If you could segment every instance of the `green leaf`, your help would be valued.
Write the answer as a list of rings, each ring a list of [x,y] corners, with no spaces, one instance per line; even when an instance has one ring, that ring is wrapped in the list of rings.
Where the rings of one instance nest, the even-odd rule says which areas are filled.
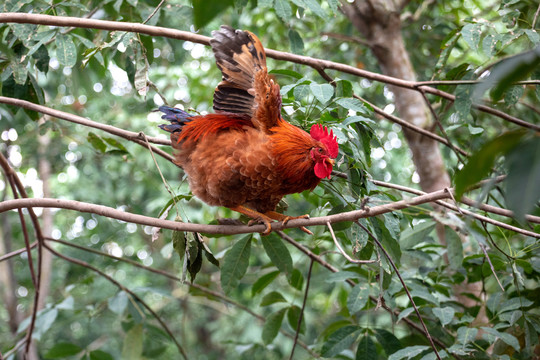
[[[386,225],[382,220],[377,217],[368,218],[375,231],[375,234],[385,249],[389,254],[392,260],[398,268],[400,266],[401,256],[401,249],[397,240],[391,234]]]
[[[369,335],[364,335],[361,339],[358,345],[355,360],[375,360],[379,359],[375,343]]]
[[[336,100],[336,103],[346,109],[356,111],[361,113],[362,114],[367,115],[368,111],[363,102],[358,99],[354,98],[341,98]]]
[[[256,5],[262,8],[269,8],[273,7],[274,1],[275,0],[258,0]]]
[[[291,276],[288,279],[290,285],[294,288],[298,290],[302,290],[303,286],[304,278],[302,274],[299,270],[295,268],[292,272]]]
[[[447,226],[445,228],[445,239],[447,247],[447,252],[449,264],[452,269],[458,269],[462,266],[463,258],[463,246],[462,241],[458,234],[454,230]]]
[[[360,276],[358,273],[349,271],[338,271],[340,272],[332,273],[330,274],[325,277],[325,282],[331,283],[334,282],[343,282],[348,279],[355,279],[359,277]]]
[[[473,51],[477,51],[481,36],[481,29],[482,25],[480,24],[475,24],[471,23],[464,26],[461,31],[463,38],[467,43]]]
[[[348,98],[352,97],[353,93],[352,83],[350,81],[346,80],[338,80],[336,83],[336,87],[335,91],[336,97]]]
[[[295,305],[293,305],[288,308],[287,313],[287,318],[288,322],[292,329],[294,329],[296,332],[298,328],[298,323],[302,312],[301,308]],[[305,321],[303,320],[300,325],[300,329],[299,333],[304,334],[305,334],[306,324],[305,326]]]
[[[482,41],[482,50],[484,54],[488,57],[492,57],[495,53],[495,49],[498,41],[496,37],[494,35],[488,34],[490,35],[485,36],[483,40]]]
[[[274,304],[280,302],[287,302],[287,301],[283,296],[282,294],[276,291],[273,291],[265,295],[261,301],[260,306],[266,306]]]
[[[339,0],[327,0],[327,2],[330,8],[334,14],[334,15],[338,13]]]
[[[92,132],[89,132],[87,136],[87,142],[91,144],[93,148],[97,150],[102,153],[106,152],[107,147],[106,143],[102,140],[102,138]]]
[[[294,87],[293,94],[296,101],[300,101],[304,98],[308,96],[310,92],[309,87],[308,85],[301,84]]]
[[[179,255],[180,259],[183,259],[185,255],[187,246],[187,241],[185,232],[181,231],[177,231],[173,230],[172,239],[173,247],[176,253]]]
[[[303,0],[309,10],[313,12],[316,15],[323,19],[327,19],[328,18],[326,14],[319,3],[315,0]]]
[[[223,12],[228,8],[234,5],[234,0],[192,0],[193,10],[193,21],[196,28],[199,29],[203,28],[206,25],[218,15]]]
[[[334,93],[334,88],[332,85],[328,84],[323,84],[311,83],[310,85],[310,89],[313,94],[318,101],[322,104],[326,104],[332,97]]]
[[[507,344],[513,347],[516,351],[520,351],[520,347],[518,339],[514,336],[509,333],[500,332],[493,328],[489,327],[481,327],[482,330],[484,330],[483,338],[492,343],[498,338]]]
[[[44,356],[47,359],[65,358],[66,357],[75,355],[82,351],[83,349],[77,345],[71,343],[61,342],[54,345]]]
[[[219,268],[220,266],[219,262],[215,257],[214,255],[210,250],[205,243],[202,243],[203,248],[205,256],[208,261],[214,265]]]
[[[24,85],[26,83],[28,71],[27,70],[26,63],[20,63],[17,61],[12,61],[10,66],[11,66],[13,72],[13,76],[16,83],[20,85]]]
[[[333,357],[339,354],[344,350],[350,347],[357,339],[359,334],[362,329],[355,325],[350,325],[342,327],[330,335],[326,342],[322,345],[321,356],[326,357]]]
[[[56,52],[57,59],[60,64],[68,67],[72,67],[76,64],[77,58],[76,48],[75,44],[70,36],[60,34],[55,38],[55,43],[57,47]]]
[[[506,187],[505,197],[508,208],[513,211],[516,219],[523,223],[525,219],[525,215],[533,210],[540,199],[540,137],[535,136],[520,143],[505,156],[508,173],[505,183]]]
[[[40,46],[33,54],[32,56],[35,60],[36,68],[40,71],[45,73],[45,75],[48,71],[49,67],[50,57],[47,49],[46,46]]]
[[[367,303],[369,299],[369,286],[361,282],[354,287],[350,292],[347,301],[347,307],[351,315],[352,315],[363,309]]]
[[[533,49],[503,60],[494,66],[488,77],[481,83],[476,86],[474,91],[475,97],[479,97],[483,95],[485,91],[491,88],[491,98],[495,101],[501,100],[506,90],[516,82],[527,78],[540,64],[540,45]]]
[[[412,306],[401,311],[397,319],[396,323],[400,321],[401,319],[405,318],[413,312],[414,312],[414,308]]]
[[[17,12],[23,6],[28,3],[30,3],[34,0],[6,0],[3,4],[2,8],[2,12]]]
[[[114,297],[108,299],[108,308],[113,312],[118,315],[122,315],[126,309],[128,304],[128,298],[127,293],[123,291],[119,291]]]
[[[430,349],[430,347],[426,345],[416,345],[414,346],[410,346],[400,350],[392,354],[388,357],[388,360],[392,360],[409,359],[413,358],[428,349]]]
[[[455,312],[454,308],[453,308],[449,306],[442,308],[436,307],[432,309],[434,315],[440,320],[443,327],[451,322],[454,316]]]
[[[262,237],[261,241],[266,252],[272,262],[280,271],[284,273],[289,277],[291,276],[293,268],[293,264],[291,256],[289,251],[280,238],[276,236],[266,236]]]
[[[296,30],[290,29],[288,33],[288,35],[290,43],[290,47],[291,51],[295,54],[303,55],[304,53],[304,43],[300,35]]]
[[[540,44],[540,35],[536,30],[532,29],[524,29],[524,32],[527,36],[533,45],[535,45],[535,46]]]
[[[456,98],[454,102],[454,107],[456,111],[455,113],[460,120],[464,122],[468,120],[472,106],[472,98],[471,91],[470,87],[464,86],[458,86],[456,90]]]
[[[114,357],[110,354],[101,350],[94,350],[96,351],[91,351],[89,355],[90,356],[90,360],[114,360]]]
[[[274,3],[274,9],[277,15],[286,23],[287,23],[291,20],[292,14],[292,9],[290,5],[288,0],[275,0]]]
[[[478,328],[471,328],[463,326],[458,329],[457,334],[457,341],[461,344],[465,345],[469,343],[474,341],[478,332]]]
[[[504,96],[504,101],[507,106],[511,106],[516,104],[522,96],[524,92],[524,87],[520,85],[515,85],[517,86],[511,86],[505,91]]]
[[[271,343],[277,335],[281,326],[287,308],[283,308],[275,312],[268,316],[263,327],[262,334],[262,338],[263,342],[267,345]]]
[[[33,333],[33,338],[40,340],[42,335],[46,333],[50,328],[56,319],[58,315],[58,310],[55,308],[51,308],[53,309],[45,310],[40,313],[36,319],[35,326],[34,335]]]
[[[302,79],[303,77],[303,75],[295,71],[286,69],[276,69],[268,72],[270,73],[268,74],[275,74],[289,76],[296,79]]]
[[[144,59],[140,54],[136,62],[136,70],[134,80],[134,86],[140,96],[146,96],[148,89],[147,85],[148,73],[148,63],[145,58]]]
[[[469,158],[467,163],[461,170],[457,172],[454,179],[455,185],[456,198],[459,199],[468,187],[477,183],[485,177],[490,171],[497,157],[506,153],[517,145],[517,144],[526,133],[523,129],[507,132],[496,138],[484,144],[481,149],[474,154]]]
[[[238,240],[229,251],[225,254],[221,270],[221,284],[225,293],[228,294],[235,290],[240,280],[244,275],[248,266],[251,247],[251,242],[252,236],[250,235]]]
[[[252,296],[254,296],[259,293],[271,283],[275,280],[275,279],[280,273],[280,271],[274,271],[260,277],[252,286]]]
[[[194,281],[197,274],[202,267],[202,251],[203,247],[198,238],[197,234],[191,233],[194,234],[195,240],[192,247],[196,249],[196,255],[191,255],[191,251],[187,269],[190,274],[191,281]]]
[[[397,351],[403,347],[400,342],[395,335],[386,330],[382,329],[375,329],[375,333],[377,340],[381,345],[387,355],[389,355]]]
[[[129,153],[128,152],[124,145],[114,138],[106,137],[101,138],[108,144],[117,149],[120,150],[125,153]]]
[[[407,250],[415,246],[415,245],[425,241],[428,235],[432,232],[435,227],[435,221],[424,221],[412,227],[407,227],[400,235],[400,245],[403,250]]]
[[[142,359],[143,345],[143,324],[136,324],[127,332],[123,343],[121,360],[131,360]]]
[[[500,304],[496,310],[497,313],[500,314],[509,311],[525,308],[532,305],[534,303],[533,302],[525,298],[520,297],[516,297],[508,300]]]

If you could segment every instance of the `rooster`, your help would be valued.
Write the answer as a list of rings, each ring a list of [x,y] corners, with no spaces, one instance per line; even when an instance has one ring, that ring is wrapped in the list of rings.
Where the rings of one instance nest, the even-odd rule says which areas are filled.
[[[266,224],[265,236],[272,231],[271,221],[276,220],[285,223],[294,218],[309,218],[308,214],[292,218],[275,211],[277,204],[285,195],[314,189],[325,178],[330,178],[335,159],[338,154],[338,144],[333,132],[318,124],[312,126],[309,134],[303,130],[290,124],[281,117],[281,99],[279,85],[268,76],[265,51],[260,41],[253,33],[234,29],[228,26],[222,26],[219,31],[214,31],[210,42],[218,67],[222,73],[222,80],[215,89],[213,101],[214,113],[203,115],[191,115],[180,109],[161,105],[159,110],[165,114],[161,117],[171,122],[160,127],[169,132],[175,151],[175,163],[185,170],[193,194],[210,205],[227,207],[252,219],[249,223],[260,222]],[[308,229],[301,229],[311,234]]]

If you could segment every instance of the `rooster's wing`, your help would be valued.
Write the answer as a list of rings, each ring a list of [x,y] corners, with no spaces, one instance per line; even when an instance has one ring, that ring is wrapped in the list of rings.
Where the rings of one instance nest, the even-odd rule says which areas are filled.
[[[280,117],[281,105],[281,98],[279,90],[279,85],[270,78],[267,71],[265,51],[259,39],[252,33],[248,31],[236,30],[228,26],[221,26],[221,30],[212,32],[213,38],[210,42],[215,56],[217,65],[222,73],[222,80],[215,89],[213,107],[216,112],[239,114],[249,116],[254,127],[263,132],[268,133],[270,128],[274,127]]]

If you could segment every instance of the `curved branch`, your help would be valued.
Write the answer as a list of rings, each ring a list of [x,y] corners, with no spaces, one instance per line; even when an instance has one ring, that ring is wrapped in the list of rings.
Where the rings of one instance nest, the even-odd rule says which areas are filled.
[[[512,218],[514,217],[514,213],[509,210],[487,204],[480,203],[469,198],[464,196],[463,195],[459,202],[486,212],[507,217]],[[374,185],[390,188],[410,193],[417,195],[422,195],[426,194],[425,192],[415,189],[403,186],[376,180],[370,180]],[[435,202],[440,205],[444,206],[452,210],[463,213],[468,211],[439,200]],[[540,217],[534,215],[526,214],[524,219],[530,222],[540,224]],[[478,219],[483,221],[486,219]]]
[[[80,116],[61,111],[20,99],[0,96],[0,103],[2,103],[19,107],[34,111],[77,124],[101,130],[136,143],[146,148],[148,148],[146,141],[162,145],[171,145],[171,141],[167,139],[163,139],[155,137],[148,137],[140,132],[138,133],[129,131],[106,124],[99,123]],[[151,150],[166,159],[172,162],[174,158],[173,156],[162,150],[151,146]]]
[[[110,207],[71,200],[46,198],[26,198],[22,199],[7,200],[0,203],[0,213],[10,210],[22,208],[44,207],[69,209],[103,216],[123,221],[173,230],[227,235],[262,232],[266,229],[266,225],[209,225],[178,222],[158,219],[142,215],[125,212]],[[285,224],[278,222],[272,223],[272,230],[277,231],[288,228],[295,228],[341,222],[350,222],[362,218],[370,217],[419,205],[451,198],[450,192],[446,189],[445,189],[411,198],[381,205],[370,208],[308,219],[294,219]],[[540,234],[512,226],[465,210],[461,210],[469,215],[496,225],[531,237],[540,238]],[[453,205],[444,203],[446,207]]]
[[[25,198],[4,201],[0,202],[0,213],[13,209],[41,207],[67,209],[90,213],[128,222],[174,230],[228,235],[245,233],[262,232],[266,229],[266,225],[209,225],[186,223],[157,219],[152,217],[126,212],[102,205],[93,204],[72,200],[48,198]],[[281,230],[287,228],[296,228],[304,226],[324,225],[331,223],[350,221],[354,221],[361,218],[374,216],[414,206],[449,198],[449,194],[444,190],[434,192],[409,199],[381,205],[366,209],[308,219],[297,219],[291,220],[284,225],[280,222],[272,223],[272,230]]]
[[[58,26],[68,26],[116,31],[134,32],[154,36],[160,36],[189,41],[202,44],[209,45],[210,37],[200,35],[189,32],[155,26],[152,26],[136,23],[89,19],[71,17],[21,13],[0,13],[0,23],[25,23]],[[270,49],[265,49],[267,57],[309,66],[315,69],[330,69],[375,81],[381,82],[417,91],[421,87],[423,91],[455,102],[455,96],[449,93],[422,84],[418,82],[404,80],[376,73],[339,63]],[[487,106],[473,103],[473,107],[520,126],[540,131],[540,125],[532,124],[503,112]]]

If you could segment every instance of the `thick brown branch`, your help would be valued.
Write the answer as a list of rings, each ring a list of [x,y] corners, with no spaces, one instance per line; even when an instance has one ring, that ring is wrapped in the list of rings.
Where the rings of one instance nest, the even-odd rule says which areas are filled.
[[[43,207],[68,209],[95,214],[123,221],[145,225],[175,230],[227,235],[258,232],[262,232],[266,229],[265,225],[210,225],[186,223],[158,219],[151,217],[125,212],[101,205],[92,204],[71,200],[44,198],[35,198],[33,199],[17,199],[0,202],[0,212],[21,208]],[[297,219],[289,221],[285,226],[280,221],[272,224],[272,230],[281,230],[287,228],[296,228],[348,221],[354,221],[361,218],[371,217],[393,211],[450,198],[450,193],[445,189],[411,198],[360,210],[308,219]],[[512,226],[465,210],[461,210],[469,215],[482,220],[524,235],[540,238],[540,234]],[[444,203],[448,206],[452,205]]]

